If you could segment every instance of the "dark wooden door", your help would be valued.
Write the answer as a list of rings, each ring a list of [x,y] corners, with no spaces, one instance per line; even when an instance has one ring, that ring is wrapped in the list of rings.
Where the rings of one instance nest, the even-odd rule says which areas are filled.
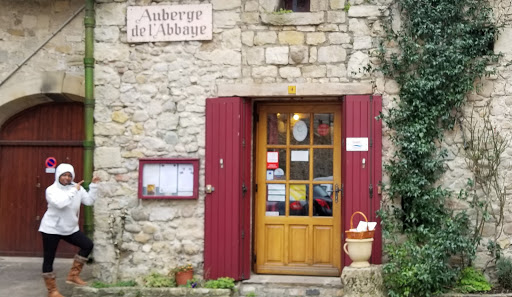
[[[15,115],[0,128],[0,161],[2,165],[0,169],[0,255],[13,256],[42,256],[42,248],[41,237],[38,231],[40,221],[47,207],[45,196],[45,189],[55,181],[55,174],[46,171],[45,161],[48,157],[55,157],[58,163],[70,163],[75,167],[75,181],[82,181],[83,169],[83,149],[82,142],[84,135],[83,105],[78,103],[51,103],[37,106]],[[72,257],[78,249],[64,242],[60,242],[57,257]]]
[[[204,263],[205,279],[215,279],[219,277],[231,277],[237,280],[248,279],[250,275],[250,237],[249,233],[250,219],[250,192],[251,106],[250,102],[238,97],[232,98],[209,98],[206,102],[206,148],[205,181],[208,188],[209,184],[215,189],[205,197],[205,240]]]

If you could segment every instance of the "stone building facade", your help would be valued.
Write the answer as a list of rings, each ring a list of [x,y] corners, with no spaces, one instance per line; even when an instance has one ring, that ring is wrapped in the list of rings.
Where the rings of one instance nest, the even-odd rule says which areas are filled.
[[[94,207],[95,275],[104,281],[139,277],[154,271],[165,273],[177,265],[191,262],[200,275],[203,271],[205,195],[205,98],[239,96],[260,99],[289,101],[298,98],[326,98],[327,102],[344,95],[359,94],[382,94],[384,113],[399,92],[399,86],[393,81],[363,70],[367,65],[375,62],[370,53],[375,50],[383,33],[383,20],[396,10],[391,0],[355,1],[337,0],[311,0],[310,13],[274,13],[280,1],[266,0],[157,1],[143,0],[96,0],[95,54],[94,171],[102,179],[100,195]],[[7,1],[7,9],[0,11],[0,21],[9,25],[0,30],[0,123],[29,107],[52,99],[38,97],[42,86],[52,86],[52,92],[65,94],[70,100],[83,101],[83,55],[84,40],[82,0],[42,0],[38,1]],[[206,41],[149,42],[131,43],[127,41],[127,7],[135,6],[213,4],[213,39]],[[139,158],[176,158],[200,158],[199,198],[195,200],[143,200],[138,198]],[[485,79],[478,92],[469,96],[473,102],[493,101],[493,117],[504,131],[510,131],[509,119],[512,102],[512,86],[510,64],[512,53],[509,47],[512,30],[507,26],[494,48],[504,53],[496,76]],[[469,174],[459,151],[460,136],[455,131],[447,136],[447,145],[451,152],[444,183],[457,191],[462,188]],[[510,201],[507,205],[504,234],[500,242],[506,254],[511,255],[512,219]],[[382,162],[390,158],[392,149],[384,129]],[[504,155],[505,171],[509,173],[512,153],[509,148]],[[64,23],[63,28],[37,51],[37,46]],[[34,52],[34,56],[17,69],[19,62]],[[296,86],[296,94],[288,94],[289,85]],[[4,80],[15,69],[14,75]]]

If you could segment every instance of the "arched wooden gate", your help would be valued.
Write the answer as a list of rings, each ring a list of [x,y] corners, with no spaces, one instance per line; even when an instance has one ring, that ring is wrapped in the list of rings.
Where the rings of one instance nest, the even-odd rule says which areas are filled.
[[[0,129],[0,195],[0,255],[9,256],[42,256],[42,246],[41,237],[38,231],[40,221],[47,207],[45,196],[45,189],[55,181],[54,173],[46,171],[45,160],[49,157],[55,157],[58,163],[71,163],[75,169],[75,181],[81,181],[83,169],[83,140],[84,136],[83,103],[50,103],[36,106],[11,117]],[[62,257],[70,257],[76,253],[76,248],[61,241],[57,256]]]

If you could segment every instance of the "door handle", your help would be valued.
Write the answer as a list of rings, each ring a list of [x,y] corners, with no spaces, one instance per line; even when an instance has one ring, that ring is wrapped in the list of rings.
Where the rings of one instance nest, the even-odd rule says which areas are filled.
[[[206,185],[205,192],[205,193],[210,194],[215,191],[215,188],[211,185]]]
[[[341,192],[343,196],[343,189],[338,186],[338,184],[335,184],[335,191],[334,189],[335,195],[335,203],[338,203],[338,198],[339,192]]]

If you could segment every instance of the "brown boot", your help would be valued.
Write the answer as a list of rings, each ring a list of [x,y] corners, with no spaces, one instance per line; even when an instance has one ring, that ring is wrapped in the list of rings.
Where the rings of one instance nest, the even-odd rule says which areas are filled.
[[[66,283],[71,284],[82,286],[87,285],[87,283],[82,280],[79,276],[85,263],[88,259],[77,254],[74,259],[71,269],[67,277],[66,282]]]
[[[64,297],[64,296],[60,294],[57,288],[56,283],[55,277],[56,277],[55,273],[51,272],[47,273],[43,273],[42,275],[44,279],[48,292],[48,297]]]

